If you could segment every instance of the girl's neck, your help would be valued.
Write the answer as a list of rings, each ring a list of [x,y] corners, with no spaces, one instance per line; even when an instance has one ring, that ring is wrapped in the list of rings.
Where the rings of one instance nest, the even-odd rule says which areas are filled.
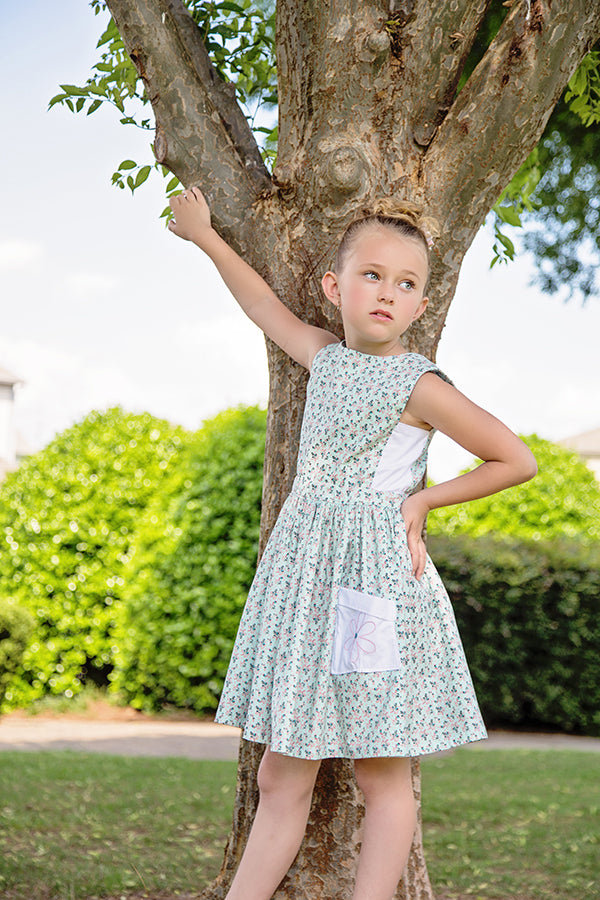
[[[366,355],[382,356],[405,355],[408,351],[398,340],[383,342],[371,342],[363,340],[359,338],[349,338],[345,337],[342,343],[347,349],[362,353]]]

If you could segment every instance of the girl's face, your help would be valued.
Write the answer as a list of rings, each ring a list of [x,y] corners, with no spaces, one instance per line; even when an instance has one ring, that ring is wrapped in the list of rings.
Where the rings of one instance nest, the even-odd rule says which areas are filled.
[[[377,355],[386,355],[405,351],[399,339],[412,322],[424,312],[428,299],[424,294],[428,276],[428,262],[425,250],[416,240],[402,236],[390,228],[380,225],[369,225],[359,232],[345,258],[341,272],[326,272],[322,282],[324,291],[329,300],[341,310],[346,342],[348,348]]]

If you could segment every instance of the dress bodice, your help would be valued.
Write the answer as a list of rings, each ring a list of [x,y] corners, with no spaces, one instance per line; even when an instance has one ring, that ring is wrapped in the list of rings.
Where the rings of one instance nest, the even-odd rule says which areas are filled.
[[[318,352],[314,360],[308,387],[300,444],[295,488],[337,498],[375,499],[378,495],[406,496],[417,488],[425,473],[428,446],[434,433],[400,422],[400,418],[417,380],[426,372],[433,372],[448,380],[433,363],[420,354],[408,353],[402,355],[376,356],[349,349],[343,344],[329,344]]]

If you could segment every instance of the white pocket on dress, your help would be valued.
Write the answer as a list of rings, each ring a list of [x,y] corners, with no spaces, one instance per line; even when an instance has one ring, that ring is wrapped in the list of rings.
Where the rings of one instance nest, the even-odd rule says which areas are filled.
[[[391,599],[364,593],[349,588],[339,587],[337,609],[331,664],[331,674],[343,674],[351,672],[373,672],[393,670],[400,668],[400,656],[396,631],[396,603]]]

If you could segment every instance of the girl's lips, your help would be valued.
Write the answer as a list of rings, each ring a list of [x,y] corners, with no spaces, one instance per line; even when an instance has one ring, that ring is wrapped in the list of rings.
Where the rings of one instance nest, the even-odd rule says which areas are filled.
[[[392,320],[392,316],[390,314],[383,310],[377,310],[370,313],[371,316],[388,320]]]

